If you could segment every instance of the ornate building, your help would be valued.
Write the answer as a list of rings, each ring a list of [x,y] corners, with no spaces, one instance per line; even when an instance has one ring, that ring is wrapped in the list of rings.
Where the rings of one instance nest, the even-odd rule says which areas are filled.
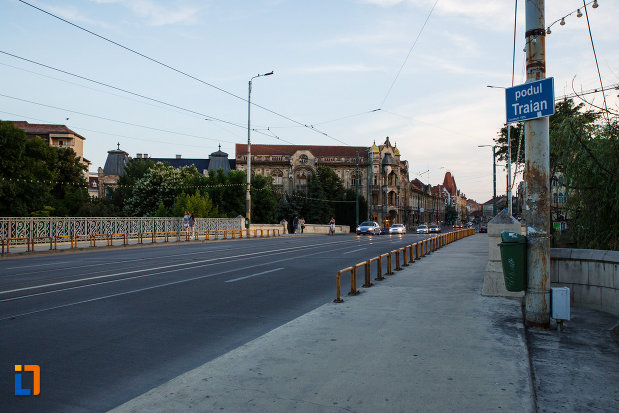
[[[257,174],[272,177],[274,186],[284,192],[290,193],[295,190],[306,191],[307,185],[318,165],[326,165],[333,169],[344,184],[344,188],[355,188],[357,157],[359,168],[359,191],[369,202],[368,208],[371,218],[384,225],[404,222],[406,194],[408,190],[408,161],[400,161],[400,151],[387,140],[380,147],[375,144],[370,147],[292,145],[273,145],[251,144],[252,175]],[[236,144],[236,169],[247,171],[247,144]]]

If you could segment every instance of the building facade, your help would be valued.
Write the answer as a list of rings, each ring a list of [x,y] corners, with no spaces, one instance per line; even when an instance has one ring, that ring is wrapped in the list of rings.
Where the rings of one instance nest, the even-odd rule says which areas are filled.
[[[25,121],[12,121],[13,125],[18,128],[23,130],[29,138],[40,137],[50,146],[61,148],[70,148],[74,151],[80,162],[89,168],[91,162],[84,158],[84,144],[85,138],[64,125],[54,124],[31,124]],[[88,176],[88,168],[84,174]]]
[[[384,144],[379,146],[375,144],[369,147],[299,145],[273,145],[251,144],[251,176],[257,174],[272,178],[274,187],[282,192],[291,193],[297,190],[306,191],[308,183],[319,165],[329,166],[342,181],[345,188],[355,189],[358,166],[359,192],[367,199],[370,218],[385,226],[395,223],[403,223],[406,216],[406,199],[408,191],[408,162],[400,160],[400,151],[391,144],[387,136]],[[247,144],[236,144],[236,169],[247,171]]]

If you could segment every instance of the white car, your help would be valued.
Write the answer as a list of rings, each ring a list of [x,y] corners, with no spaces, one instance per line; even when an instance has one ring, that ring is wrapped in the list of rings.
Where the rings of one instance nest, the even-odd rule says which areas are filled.
[[[363,222],[357,227],[356,232],[357,235],[365,234],[370,235],[380,235],[380,228],[379,224],[373,221],[366,221],[364,222]]]
[[[416,232],[419,234],[428,234],[429,232],[428,226],[426,225],[419,225],[417,228]]]
[[[406,234],[406,229],[404,225],[402,224],[393,224],[389,229],[389,234]]]

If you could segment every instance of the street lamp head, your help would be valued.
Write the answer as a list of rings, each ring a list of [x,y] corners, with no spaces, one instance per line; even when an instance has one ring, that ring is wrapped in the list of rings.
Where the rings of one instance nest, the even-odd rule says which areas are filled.
[[[272,71],[270,72],[269,72],[263,75],[264,76],[274,75],[273,74],[275,73]]]

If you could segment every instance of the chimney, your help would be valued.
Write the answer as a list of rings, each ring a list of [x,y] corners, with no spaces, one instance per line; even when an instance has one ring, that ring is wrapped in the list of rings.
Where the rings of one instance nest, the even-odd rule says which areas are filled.
[[[181,159],[182,157],[182,155],[181,154],[177,154],[176,157],[176,159]]]
[[[148,158],[148,154],[146,153],[144,153],[143,156],[144,158]]]
[[[136,158],[140,159],[141,157],[142,159],[142,154],[141,153],[137,153],[136,156]]]

